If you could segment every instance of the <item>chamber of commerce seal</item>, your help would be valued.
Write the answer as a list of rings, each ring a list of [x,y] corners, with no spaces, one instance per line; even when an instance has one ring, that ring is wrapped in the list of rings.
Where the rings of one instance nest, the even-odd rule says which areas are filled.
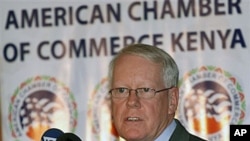
[[[8,117],[9,121],[9,125],[13,138],[17,141],[25,140],[26,141],[36,141],[41,140],[41,136],[47,129],[55,127],[61,129],[65,131],[69,131],[74,132],[77,122],[77,106],[75,102],[74,97],[69,88],[64,84],[53,77],[47,76],[36,76],[28,79],[19,85],[19,86],[14,92],[10,100],[9,111],[9,115]]]
[[[187,73],[180,79],[179,84],[180,96],[179,107],[178,111],[177,116],[186,127],[192,132],[196,134],[204,137],[211,141],[215,141],[224,140],[229,137],[229,124],[240,124],[244,121],[246,106],[245,97],[242,89],[239,83],[235,77],[228,72],[219,67],[211,66],[202,66],[202,67],[194,69]]]
[[[87,120],[88,126],[88,135],[87,140],[96,141],[108,140],[111,141],[116,141],[118,136],[112,122],[111,116],[110,97],[108,93],[108,82],[107,78],[105,78],[101,80],[99,84],[97,84],[92,94],[88,103],[88,122]]]

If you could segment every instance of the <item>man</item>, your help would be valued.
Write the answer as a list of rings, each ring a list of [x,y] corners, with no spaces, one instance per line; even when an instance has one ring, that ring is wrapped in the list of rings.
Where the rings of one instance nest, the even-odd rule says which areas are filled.
[[[187,132],[187,130],[182,126],[178,120],[174,118],[178,103],[179,96],[178,87],[178,78],[179,72],[175,61],[165,52],[163,50],[153,46],[142,44],[134,44],[122,49],[113,59],[110,63],[109,74],[109,78],[111,101],[112,120],[119,135],[127,141],[168,141],[166,140],[174,141],[202,141],[202,139]]]

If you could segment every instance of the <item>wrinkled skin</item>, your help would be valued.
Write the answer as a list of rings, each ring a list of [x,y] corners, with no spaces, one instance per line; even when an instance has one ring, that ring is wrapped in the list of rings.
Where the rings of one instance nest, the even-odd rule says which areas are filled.
[[[115,98],[111,98],[112,114],[112,118],[119,135],[128,141],[152,141],[156,139],[164,130],[169,124],[173,120],[177,105],[178,101],[178,91],[175,87],[167,91],[163,91],[156,94],[153,98],[149,99],[141,99],[135,95],[135,91],[131,91],[131,95],[127,98],[119,99]],[[117,61],[115,65],[112,84],[111,83],[112,88],[122,87],[126,87],[132,89],[143,87],[148,87],[153,89],[158,90],[165,88],[162,75],[162,70],[161,65],[150,61],[143,58],[139,56],[131,55],[122,55]],[[129,117],[133,117],[137,120],[128,120]]]

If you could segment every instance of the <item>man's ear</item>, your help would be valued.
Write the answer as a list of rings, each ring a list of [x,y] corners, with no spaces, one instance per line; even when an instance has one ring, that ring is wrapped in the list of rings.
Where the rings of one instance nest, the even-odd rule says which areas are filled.
[[[168,114],[174,114],[176,112],[178,104],[179,98],[179,91],[177,87],[174,87],[170,89],[168,93],[169,107]]]

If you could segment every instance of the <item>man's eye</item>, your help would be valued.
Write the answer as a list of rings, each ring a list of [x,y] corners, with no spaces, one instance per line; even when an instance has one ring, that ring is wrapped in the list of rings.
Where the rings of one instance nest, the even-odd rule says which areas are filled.
[[[150,92],[150,88],[142,88],[142,91],[146,93],[149,92]]]
[[[121,93],[126,93],[127,92],[127,88],[119,88],[118,87],[117,92],[123,94]]]

